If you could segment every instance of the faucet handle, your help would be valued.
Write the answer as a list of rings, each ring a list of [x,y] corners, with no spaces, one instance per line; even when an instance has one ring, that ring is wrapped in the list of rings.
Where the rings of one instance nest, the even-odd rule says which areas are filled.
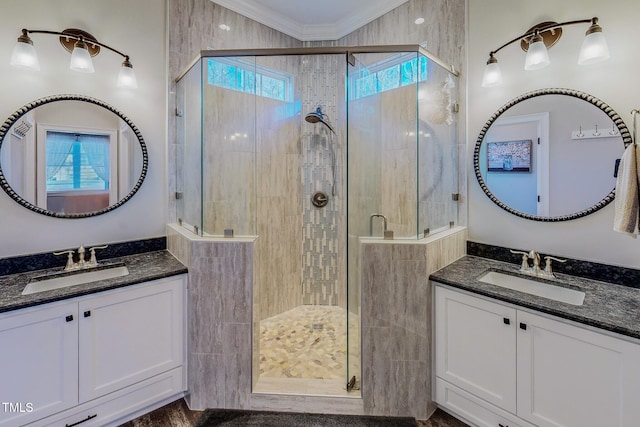
[[[545,256],[546,263],[545,268],[545,274],[549,276],[554,276],[552,269],[552,260],[554,260],[561,263],[564,263],[568,260],[564,259],[560,259],[555,257],[549,256]]]
[[[514,254],[521,254],[522,256],[522,263],[520,269],[520,271],[527,271],[529,268],[528,262],[529,254],[528,252],[522,251],[512,250],[511,248],[510,252]]]
[[[67,261],[67,262],[64,268],[64,271],[67,271],[72,270],[76,268],[76,266],[73,260],[73,256],[74,252],[73,250],[67,250],[69,251],[53,252],[53,255],[59,256],[60,255],[68,254]]]
[[[526,255],[528,258],[528,252],[515,250],[511,249],[510,248],[510,252],[514,254],[519,254]]]
[[[108,247],[108,245],[104,245],[102,246],[98,246],[92,247],[89,249],[90,253],[90,258],[89,263],[88,261],[89,266],[94,266],[98,264],[95,253],[96,248],[97,249],[104,249]]]

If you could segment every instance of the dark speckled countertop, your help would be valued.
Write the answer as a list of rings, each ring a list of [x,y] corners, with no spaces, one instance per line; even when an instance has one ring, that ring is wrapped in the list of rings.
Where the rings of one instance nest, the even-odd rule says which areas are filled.
[[[430,279],[453,287],[552,315],[635,338],[640,339],[640,289],[632,287],[612,284],[580,277],[556,273],[556,279],[548,280],[521,275],[526,278],[552,283],[556,285],[585,291],[585,298],[582,306],[572,305],[481,282],[477,280],[489,270],[495,270],[519,275],[519,265],[491,259],[468,255],[432,274]]]
[[[51,269],[31,271],[22,273],[0,276],[0,313],[99,292],[181,274],[187,272],[187,268],[166,250],[161,250],[107,259],[99,260],[99,266],[106,266],[112,264],[124,263],[128,267],[129,274],[125,276],[47,291],[22,296],[22,291],[32,278],[49,275],[56,275],[62,272],[63,266]]]

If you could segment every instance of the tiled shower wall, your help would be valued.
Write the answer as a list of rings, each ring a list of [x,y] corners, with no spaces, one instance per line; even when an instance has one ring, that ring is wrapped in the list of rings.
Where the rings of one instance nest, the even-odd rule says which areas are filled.
[[[300,56],[258,58],[257,62],[262,66],[289,74],[294,77],[294,99],[286,103],[255,96],[256,108],[257,208],[257,251],[255,260],[256,270],[254,289],[254,318],[256,322],[291,309],[301,304],[301,281],[302,271],[301,260],[303,221],[301,206],[302,195],[301,176],[301,126],[298,108],[300,101],[300,81],[298,81]],[[254,345],[254,352],[259,344],[257,340]]]
[[[338,44],[343,46],[421,44],[426,42],[426,49],[445,62],[451,64],[459,71],[465,69],[465,0],[410,0],[376,20],[356,30],[339,40]],[[467,192],[465,159],[466,155],[466,113],[464,109],[466,94],[463,89],[466,84],[466,76],[461,74],[458,84],[458,102],[461,107],[455,125],[458,137],[457,144],[445,152],[436,154],[447,156],[451,155],[451,150],[457,150],[455,157],[458,162],[458,192],[464,196]],[[451,192],[447,187],[446,194],[439,195],[436,199],[432,197],[427,201],[422,196],[431,196],[425,192],[420,194],[420,204],[435,203],[426,209],[420,208],[422,212],[432,212],[433,207],[438,217],[446,217],[440,196],[451,198]],[[435,153],[421,148],[420,162],[427,174],[434,171],[431,167],[439,160],[437,156],[424,157]],[[460,204],[457,214],[458,220],[457,224],[467,225],[467,210],[465,204]],[[429,218],[419,218],[419,232],[428,223],[434,222]],[[428,147],[431,142],[427,137],[419,143],[423,147]],[[418,16],[424,18],[424,23],[419,25],[413,23]],[[419,107],[422,114],[428,110],[424,104]],[[441,128],[437,137],[443,137]],[[423,120],[427,117],[421,115],[419,119]]]
[[[343,103],[345,63],[344,55],[303,56],[301,67],[303,116],[320,106],[337,135],[333,135],[323,124],[309,124],[303,121],[302,156],[302,185],[303,189],[302,208],[303,215],[302,282],[302,304],[346,306],[345,293],[346,282],[344,253],[346,206],[344,172],[344,130],[343,121],[338,120],[339,103]],[[317,191],[322,191],[329,196],[329,203],[324,208],[316,208],[311,202],[312,195]],[[336,183],[332,181],[332,144],[335,152]]]

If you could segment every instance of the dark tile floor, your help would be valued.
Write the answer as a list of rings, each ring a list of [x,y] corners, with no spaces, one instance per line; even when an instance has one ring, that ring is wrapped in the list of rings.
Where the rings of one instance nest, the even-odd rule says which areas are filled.
[[[119,427],[194,427],[202,413],[201,411],[191,411],[187,406],[183,399],[176,401],[122,425]],[[470,427],[445,412],[438,409],[429,420],[417,422],[420,427]]]

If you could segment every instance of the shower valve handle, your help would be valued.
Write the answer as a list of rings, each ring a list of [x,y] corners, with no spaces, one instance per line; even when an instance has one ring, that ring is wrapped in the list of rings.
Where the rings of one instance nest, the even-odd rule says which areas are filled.
[[[328,204],[328,195],[323,192],[319,191],[315,193],[314,193],[312,197],[312,203],[314,206],[319,208],[324,207]]]

